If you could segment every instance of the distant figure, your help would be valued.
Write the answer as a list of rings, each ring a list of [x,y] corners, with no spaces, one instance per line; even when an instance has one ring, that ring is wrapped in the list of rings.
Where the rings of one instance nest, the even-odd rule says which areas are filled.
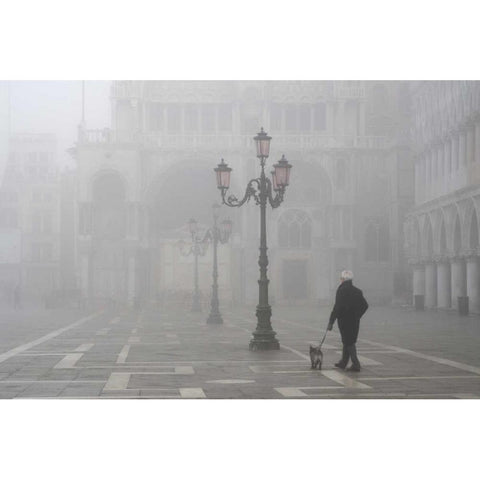
[[[15,310],[19,309],[20,307],[20,286],[18,283],[14,289],[13,296],[13,305]]]
[[[337,319],[343,345],[342,359],[334,365],[342,370],[346,368],[350,357],[353,364],[346,371],[359,372],[361,367],[356,352],[356,345],[359,329],[360,319],[368,308],[368,304],[363,295],[362,291],[352,285],[353,275],[352,271],[344,270],[341,274],[341,283],[337,290],[335,304],[330,316],[328,330],[332,330],[335,319]]]

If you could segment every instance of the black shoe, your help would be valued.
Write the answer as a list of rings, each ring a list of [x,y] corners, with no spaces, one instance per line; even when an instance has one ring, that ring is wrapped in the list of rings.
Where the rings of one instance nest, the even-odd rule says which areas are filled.
[[[346,369],[347,371],[352,372],[360,372],[360,366],[352,365]]]
[[[335,363],[334,366],[343,370],[345,370],[346,366],[346,364],[345,364],[340,361],[340,362]]]

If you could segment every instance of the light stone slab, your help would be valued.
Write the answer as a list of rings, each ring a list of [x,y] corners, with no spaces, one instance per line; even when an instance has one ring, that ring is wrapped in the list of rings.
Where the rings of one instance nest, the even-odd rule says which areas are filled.
[[[190,398],[195,399],[202,398],[206,398],[206,396],[202,388],[180,388],[179,391],[182,398]]]
[[[347,388],[362,389],[371,389],[371,387],[352,378],[338,371],[330,370],[321,370],[320,373],[324,376],[342,385]]]
[[[237,379],[223,379],[221,380],[214,380],[208,381],[205,383],[225,384],[239,384],[256,383],[255,380]]]
[[[55,369],[62,369],[73,368],[78,360],[85,354],[82,353],[72,353],[74,354],[69,354],[67,355],[54,366]]]
[[[111,330],[109,329],[111,328],[108,327],[104,328],[96,332],[96,335],[105,335]]]
[[[33,341],[24,344],[14,348],[0,355],[0,363],[18,354],[26,351],[33,347],[43,343],[60,335],[65,332],[82,324],[89,320],[94,318],[98,316],[102,312],[96,312],[96,313],[80,319],[74,322],[67,326],[54,331]]]
[[[77,352],[86,352],[90,350],[94,345],[93,343],[85,343],[87,344],[82,344],[74,350]]]
[[[480,367],[478,367],[458,362],[430,355],[424,354],[410,350],[399,347],[388,345],[382,344],[382,343],[363,340],[366,343],[380,346],[394,350],[398,353],[404,353],[414,357],[420,358],[432,361],[441,364],[449,366],[474,373],[480,376]]]
[[[130,345],[124,345],[124,346],[118,356],[116,362],[118,364],[127,362],[126,361],[126,359],[129,353],[130,347]]]

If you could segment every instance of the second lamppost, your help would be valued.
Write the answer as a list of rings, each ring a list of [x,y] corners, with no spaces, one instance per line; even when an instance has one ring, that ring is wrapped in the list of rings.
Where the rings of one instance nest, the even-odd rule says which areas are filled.
[[[198,275],[198,257],[205,255],[208,247],[208,243],[211,241],[213,245],[213,271],[212,275],[213,279],[212,287],[211,308],[207,323],[214,324],[219,324],[224,323],[219,310],[218,287],[218,257],[217,253],[218,247],[218,243],[226,243],[231,235],[232,223],[229,219],[223,220],[218,226],[218,221],[220,205],[216,204],[212,205],[213,215],[213,227],[207,229],[203,235],[199,234],[197,221],[193,218],[189,220],[188,225],[192,238],[192,245],[189,251],[184,251],[182,241],[180,245],[182,254],[185,255],[193,254],[195,258],[194,269],[194,291],[192,309],[193,312],[200,312],[201,310]]]
[[[276,333],[271,327],[271,307],[268,301],[268,281],[267,274],[268,259],[267,252],[266,213],[267,202],[275,209],[282,203],[287,185],[288,187],[291,166],[284,156],[274,165],[274,169],[271,173],[272,181],[265,175],[265,162],[268,157],[271,137],[266,134],[262,128],[254,139],[256,143],[257,156],[260,160],[261,171],[260,177],[249,181],[243,198],[239,200],[233,195],[226,197],[226,193],[230,185],[230,174],[232,170],[222,159],[218,167],[214,169],[217,177],[217,186],[220,190],[223,203],[231,207],[240,207],[250,199],[254,198],[256,204],[260,206],[260,252],[258,264],[260,268],[259,289],[259,302],[256,309],[257,326],[249,345],[250,350],[268,350],[279,349],[279,342],[275,337]]]
[[[201,306],[198,277],[198,257],[205,255],[208,245],[206,238],[200,238],[198,230],[198,226],[196,220],[192,218],[189,220],[188,225],[192,240],[192,244],[190,250],[186,252],[181,251],[183,255],[194,254],[194,292],[192,306],[192,312],[202,312]]]
[[[219,324],[224,323],[219,309],[218,288],[218,259],[217,255],[218,243],[226,243],[230,236],[232,226],[232,222],[228,219],[221,222],[220,227],[218,227],[218,213],[221,206],[217,204],[213,204],[213,221],[214,219],[213,227],[206,232],[213,244],[213,271],[212,275],[213,279],[212,287],[211,308],[209,316],[207,319],[207,323],[212,324]]]

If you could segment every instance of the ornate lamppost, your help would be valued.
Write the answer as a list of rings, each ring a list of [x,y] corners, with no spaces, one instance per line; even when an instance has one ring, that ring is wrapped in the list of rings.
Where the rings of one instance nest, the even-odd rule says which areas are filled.
[[[191,312],[202,312],[200,301],[200,297],[198,281],[198,257],[205,255],[208,245],[206,238],[201,238],[198,232],[198,225],[195,219],[189,219],[188,225],[192,240],[191,245],[186,249],[183,240],[178,243],[182,256],[188,256],[193,254],[194,258],[194,292]]]
[[[221,206],[215,203],[213,206],[213,218],[214,220],[213,227],[208,230],[206,234],[213,244],[213,271],[212,275],[213,279],[212,287],[211,310],[208,318],[207,319],[207,323],[212,324],[219,324],[223,323],[223,320],[219,310],[218,287],[218,269],[217,250],[219,242],[223,244],[227,242],[230,236],[232,227],[232,222],[227,219],[222,221],[219,228],[218,225],[218,212]]]
[[[230,236],[232,227],[232,222],[228,219],[223,220],[218,227],[218,212],[221,207],[217,203],[212,206],[214,220],[213,227],[207,229],[202,237],[199,233],[198,225],[195,219],[190,219],[188,223],[189,230],[192,236],[192,244],[188,250],[185,249],[183,241],[179,242],[180,250],[183,256],[187,256],[193,254],[195,258],[194,279],[194,292],[192,308],[192,312],[201,312],[201,308],[198,281],[198,256],[205,256],[210,240],[213,244],[213,282],[212,287],[211,310],[206,323],[219,324],[224,323],[219,310],[218,289],[218,260],[217,251],[219,242],[223,244],[227,242]]]
[[[260,252],[258,264],[260,268],[259,289],[259,302],[256,309],[257,326],[249,345],[250,350],[266,350],[279,349],[279,344],[271,325],[271,307],[268,302],[268,286],[269,282],[267,275],[268,258],[267,254],[266,211],[267,202],[274,208],[278,207],[283,200],[287,185],[288,187],[291,167],[284,155],[273,167],[271,182],[265,174],[265,162],[269,155],[270,142],[271,138],[262,129],[254,139],[256,143],[257,156],[260,160],[261,172],[260,177],[249,181],[243,198],[239,200],[233,195],[226,197],[226,193],[230,185],[230,174],[232,170],[222,159],[215,170],[217,179],[217,186],[221,192],[222,202],[229,207],[240,207],[253,197],[256,204],[260,206]]]

